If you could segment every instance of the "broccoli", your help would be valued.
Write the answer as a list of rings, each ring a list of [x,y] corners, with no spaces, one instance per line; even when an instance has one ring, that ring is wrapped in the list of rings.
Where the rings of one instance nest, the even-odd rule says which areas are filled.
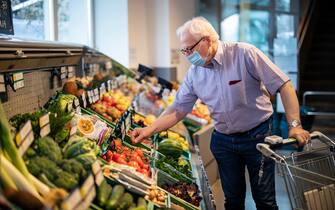
[[[60,163],[60,167],[65,171],[76,176],[76,179],[79,180],[83,180],[87,175],[87,173],[82,164],[78,161],[74,159],[70,159],[66,160],[62,160]]]
[[[69,173],[64,171],[60,170],[58,174],[57,173],[57,178],[52,182],[57,186],[63,188],[67,190],[71,190],[77,186],[78,186],[79,182],[76,178],[76,177]]]
[[[84,168],[87,170],[91,170],[91,167],[93,163],[96,159],[97,158],[95,153],[94,152],[90,152],[88,153],[82,154],[75,157],[76,160],[83,164]]]
[[[37,177],[40,173],[44,173],[49,180],[51,181],[55,179],[56,178],[56,174],[61,170],[57,165],[56,163],[50,160],[46,157],[41,157],[37,156],[29,160],[27,165],[28,169],[31,173]]]
[[[39,155],[48,157],[51,160],[56,162],[62,159],[62,155],[61,150],[57,143],[50,137],[47,136],[39,139],[36,141],[37,149],[37,151]]]

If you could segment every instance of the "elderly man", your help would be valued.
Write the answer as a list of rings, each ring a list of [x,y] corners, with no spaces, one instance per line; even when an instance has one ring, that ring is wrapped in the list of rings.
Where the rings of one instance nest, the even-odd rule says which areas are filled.
[[[185,23],[177,31],[181,44],[181,51],[192,64],[177,94],[173,105],[166,110],[164,114],[151,125],[147,127],[134,130],[132,134],[132,141],[139,142],[155,133],[169,128],[185,117],[187,113],[191,111],[194,104],[198,98],[208,105],[215,128],[211,140],[210,148],[218,164],[222,186],[225,196],[225,206],[227,210],[232,210],[244,209],[246,189],[245,178],[245,165],[249,174],[252,193],[257,209],[278,209],[275,197],[274,162],[263,157],[256,149],[256,144],[264,141],[264,136],[269,135],[273,110],[270,98],[270,94],[280,93],[286,113],[286,117],[289,124],[289,136],[297,139],[300,145],[304,145],[310,138],[309,133],[300,126],[299,105],[295,91],[288,77],[258,49],[250,44],[225,42],[219,40],[218,34],[207,20],[201,17],[197,17]],[[261,166],[263,173],[259,173]]]

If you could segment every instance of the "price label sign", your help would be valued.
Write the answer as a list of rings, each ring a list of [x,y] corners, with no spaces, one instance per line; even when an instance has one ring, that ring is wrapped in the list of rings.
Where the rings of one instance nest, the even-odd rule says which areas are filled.
[[[113,89],[117,89],[119,86],[119,85],[118,81],[114,78],[113,80],[112,78],[111,85],[112,90]]]
[[[77,187],[68,197],[65,201],[63,201],[61,205],[61,209],[64,209],[69,210],[74,209],[75,206],[82,201],[82,197],[81,196],[80,191]]]
[[[32,127],[31,122],[29,119],[19,131],[17,134],[15,139],[16,141],[17,146],[20,146],[25,138],[26,138],[29,133],[30,132],[32,131]]]
[[[89,189],[91,189],[93,185],[94,187],[94,178],[92,174],[90,174],[86,180],[84,182],[80,189],[80,193],[82,197],[86,197],[87,193],[88,195]]]
[[[43,137],[47,136],[50,132],[51,131],[50,126],[50,122],[49,115],[48,113],[43,115],[39,118],[40,134],[40,136]]]
[[[87,107],[86,94],[84,93],[82,94],[81,95],[81,101],[82,107],[86,108]]]
[[[108,80],[107,83],[107,90],[110,91],[112,90],[111,80]]]

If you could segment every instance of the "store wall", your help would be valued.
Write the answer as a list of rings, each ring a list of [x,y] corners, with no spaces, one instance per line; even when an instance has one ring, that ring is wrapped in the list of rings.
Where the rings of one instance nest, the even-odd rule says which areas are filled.
[[[170,24],[169,22],[170,36],[170,42],[171,60],[171,64],[177,67],[177,77],[178,81],[182,81],[187,71],[190,66],[190,64],[186,58],[179,52],[180,46],[179,38],[177,37],[176,32],[177,28],[185,22],[195,16],[196,4],[195,0],[169,0],[170,4],[169,5],[169,16]]]
[[[177,67],[177,79],[181,82],[189,66],[188,61],[178,52],[179,46],[179,41],[176,35],[176,29],[186,21],[194,16],[195,12],[195,0],[143,0],[128,0],[129,22],[129,44],[130,52],[129,56],[130,68],[134,68],[136,69],[139,63],[153,67],[162,67],[164,68]]]
[[[104,53],[129,68],[129,50],[128,27],[128,1],[124,0],[94,0],[94,29],[95,33],[94,42],[95,48],[103,53]]]

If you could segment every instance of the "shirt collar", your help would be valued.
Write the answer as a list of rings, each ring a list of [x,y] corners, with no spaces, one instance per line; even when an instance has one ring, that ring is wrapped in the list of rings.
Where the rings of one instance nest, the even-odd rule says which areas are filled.
[[[223,50],[221,41],[218,41],[218,47],[216,53],[214,57],[214,59],[218,64],[222,65],[222,62]]]

